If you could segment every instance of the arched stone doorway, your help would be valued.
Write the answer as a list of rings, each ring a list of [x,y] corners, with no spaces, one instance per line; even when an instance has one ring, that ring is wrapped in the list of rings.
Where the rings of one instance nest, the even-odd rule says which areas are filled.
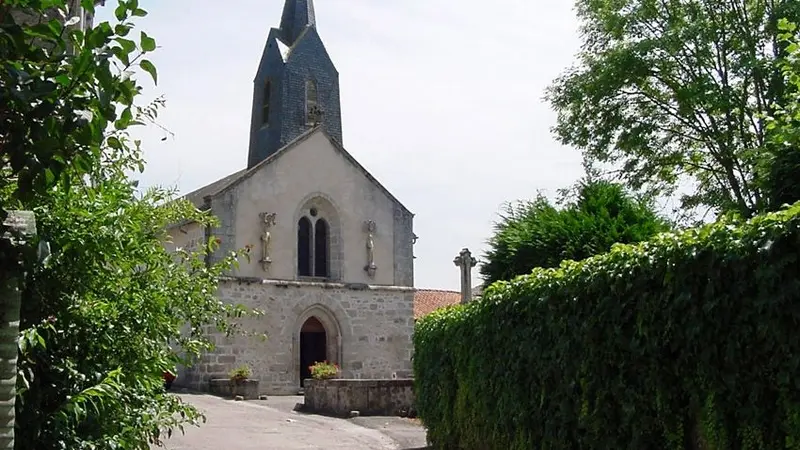
[[[327,334],[323,324],[315,317],[309,317],[300,329],[300,378],[301,386],[303,386],[303,380],[311,377],[309,366],[313,365],[316,362],[328,361],[327,342]]]
[[[327,307],[321,304],[316,304],[309,307],[297,317],[294,327],[292,354],[294,362],[294,377],[298,387],[302,387],[303,380],[310,376],[309,366],[316,361],[326,361],[342,366],[342,336],[339,323],[332,311]]]

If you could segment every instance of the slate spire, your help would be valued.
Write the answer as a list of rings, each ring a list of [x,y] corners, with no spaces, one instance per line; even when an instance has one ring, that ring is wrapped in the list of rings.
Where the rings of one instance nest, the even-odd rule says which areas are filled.
[[[248,168],[252,168],[312,128],[319,126],[333,139],[341,145],[342,139],[339,75],[316,29],[313,0],[284,0],[284,9],[279,28],[271,27],[254,80],[248,164]]]
[[[281,38],[287,45],[291,46],[307,26],[316,27],[313,0],[286,0],[284,7],[280,26]]]

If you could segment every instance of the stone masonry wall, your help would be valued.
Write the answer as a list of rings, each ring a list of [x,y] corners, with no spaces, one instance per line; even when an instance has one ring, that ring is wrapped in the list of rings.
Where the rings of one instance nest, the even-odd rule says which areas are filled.
[[[316,317],[325,325],[328,341],[328,359],[340,365],[342,378],[363,379],[388,379],[407,376],[411,369],[413,318],[413,288],[385,287],[290,281],[231,279],[221,283],[219,295],[225,301],[265,311],[264,317],[242,319],[243,330],[268,334],[266,340],[255,337],[241,336],[229,338],[219,335],[213,337],[217,346],[215,352],[205,355],[192,369],[181,369],[176,385],[206,391],[209,379],[227,377],[230,370],[244,364],[251,368],[263,394],[296,394],[300,386],[300,362],[299,345],[300,327],[310,317]]]
[[[304,409],[309,412],[348,417],[352,411],[358,411],[361,416],[399,416],[404,417],[416,415],[414,384],[413,379],[375,380],[358,380],[333,379],[329,380],[309,380],[304,393]]]

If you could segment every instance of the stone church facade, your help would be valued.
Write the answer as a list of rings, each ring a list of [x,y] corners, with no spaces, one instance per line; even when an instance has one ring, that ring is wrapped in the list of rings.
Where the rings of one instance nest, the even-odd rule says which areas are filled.
[[[343,148],[338,74],[317,32],[312,0],[286,0],[280,27],[270,30],[254,82],[251,134],[247,167],[185,196],[199,208],[209,210],[221,220],[218,228],[204,229],[195,223],[178,224],[169,230],[171,247],[191,248],[217,237],[222,244],[211,260],[233,250],[249,247],[251,257],[220,283],[219,294],[221,300],[265,311],[264,317],[244,319],[243,328],[268,335],[266,340],[242,336],[231,338],[213,336],[217,348],[193,367],[180,370],[178,384],[205,391],[211,378],[227,378],[229,371],[241,365],[249,366],[265,394],[295,394],[314,360],[327,360],[339,364],[344,378],[388,378],[409,376],[411,369],[412,335],[414,323],[413,215]]]

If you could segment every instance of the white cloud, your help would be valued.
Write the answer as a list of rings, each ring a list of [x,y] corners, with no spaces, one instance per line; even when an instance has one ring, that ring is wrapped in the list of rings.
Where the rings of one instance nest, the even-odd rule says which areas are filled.
[[[579,45],[577,23],[570,1],[494,0],[490,2],[473,0],[316,0],[317,27],[340,73],[345,147],[415,214],[415,232],[421,237],[415,247],[417,287],[458,289],[459,273],[452,260],[463,246],[481,255],[501,203],[534,196],[539,189],[551,194],[581,176],[579,153],[558,144],[549,132],[556,116],[542,99],[546,86],[571,63]],[[234,0],[221,9],[220,2],[205,0],[139,1],[151,14],[139,23],[162,47],[152,57],[159,71],[160,84],[147,95],[165,94],[168,104],[159,119],[177,137],[161,142],[164,133],[154,128],[142,132],[148,166],[142,184],[177,185],[184,194],[246,165],[253,78],[269,28],[279,25],[283,0]],[[110,17],[116,4],[112,1],[99,11],[99,21]]]

